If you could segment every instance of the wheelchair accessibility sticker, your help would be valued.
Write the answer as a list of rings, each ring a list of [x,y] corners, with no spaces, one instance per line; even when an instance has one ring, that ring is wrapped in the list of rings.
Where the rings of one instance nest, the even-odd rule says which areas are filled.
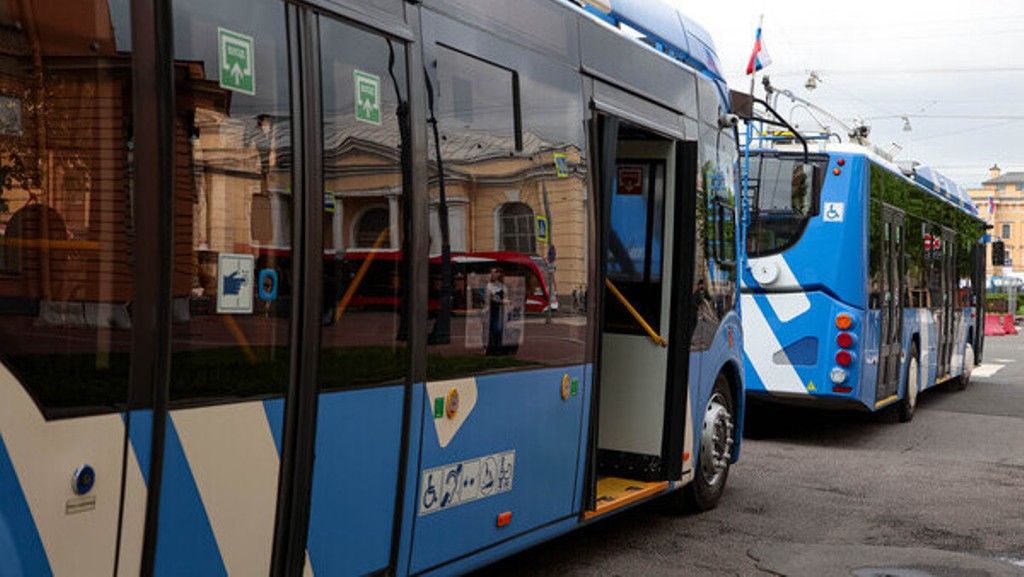
[[[841,202],[827,202],[824,207],[823,218],[824,222],[835,222],[840,223],[844,221],[845,213],[845,204]]]
[[[511,491],[514,473],[515,451],[512,450],[435,468],[424,471],[421,480],[419,500],[419,512],[420,516],[455,507],[462,504]]]

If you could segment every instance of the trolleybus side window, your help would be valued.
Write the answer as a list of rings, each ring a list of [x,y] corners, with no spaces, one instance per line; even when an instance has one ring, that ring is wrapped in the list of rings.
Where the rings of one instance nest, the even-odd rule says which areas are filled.
[[[57,2],[2,0],[0,4],[0,27],[3,38],[0,65],[0,312],[0,358],[50,417],[74,412],[111,410],[126,400],[134,286],[133,226],[132,55],[129,3],[76,0]]]
[[[455,50],[437,45],[429,79],[438,131],[429,130],[431,231],[428,378],[434,380],[535,366],[562,366],[583,363],[586,334],[586,191],[579,81],[575,74],[548,72],[540,58],[524,74]],[[438,166],[443,166],[444,180],[439,179]]]
[[[340,22],[324,18],[320,19],[323,120],[324,242],[324,309],[320,361],[320,382],[325,389],[402,382],[408,370],[406,336],[410,328],[406,311],[407,272],[404,263],[407,245],[405,207],[407,196],[403,181],[402,148],[411,144],[403,141],[402,123],[409,121],[399,107],[407,102],[405,45]]]
[[[291,175],[291,122],[284,4],[276,0],[210,2],[203,0],[178,0],[174,2],[176,121],[174,252],[171,400],[247,397],[283,393],[288,384],[291,274],[295,245],[291,223],[295,192]]]

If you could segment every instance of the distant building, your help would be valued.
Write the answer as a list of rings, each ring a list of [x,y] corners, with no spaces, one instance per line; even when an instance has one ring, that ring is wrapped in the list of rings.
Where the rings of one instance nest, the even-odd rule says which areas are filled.
[[[1007,255],[1012,263],[1012,270],[1016,273],[1024,273],[1024,172],[1002,172],[998,165],[993,165],[990,169],[990,178],[982,183],[982,188],[968,190],[970,195],[978,207],[982,218],[994,226],[989,232],[993,240],[1001,239],[1005,244]],[[1003,274],[1004,270],[994,270],[991,264],[991,250],[986,259],[988,266],[988,274]]]

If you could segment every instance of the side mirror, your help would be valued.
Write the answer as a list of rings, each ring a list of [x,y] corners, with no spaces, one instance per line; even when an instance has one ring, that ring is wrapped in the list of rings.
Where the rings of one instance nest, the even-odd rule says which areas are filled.
[[[754,99],[752,95],[740,92],[734,90],[730,90],[730,106],[732,113],[744,120],[749,120],[753,118],[754,114]]]

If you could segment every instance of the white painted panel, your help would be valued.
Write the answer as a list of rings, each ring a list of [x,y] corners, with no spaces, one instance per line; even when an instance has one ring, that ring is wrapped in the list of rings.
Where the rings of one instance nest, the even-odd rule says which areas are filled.
[[[606,334],[603,339],[601,372],[599,448],[651,455],[660,455],[664,420],[665,378],[667,363],[667,349],[653,343],[649,338],[630,335]]]
[[[278,483],[279,458],[262,401],[248,403],[174,411],[171,415],[200,494],[222,557],[229,575],[264,575],[269,574]]]
[[[745,294],[741,296],[743,326],[744,352],[761,381],[769,392],[808,394],[798,374],[791,364],[779,365],[774,362],[774,354],[782,348],[753,295]]]
[[[112,575],[114,568],[117,522],[120,507],[122,458],[125,430],[121,414],[114,414],[46,422],[30,396],[6,367],[0,366],[0,431],[38,531],[54,575]],[[66,504],[75,497],[72,489],[72,475],[83,464],[90,464],[96,470],[96,483],[88,497],[95,497],[95,509],[67,515]]]

